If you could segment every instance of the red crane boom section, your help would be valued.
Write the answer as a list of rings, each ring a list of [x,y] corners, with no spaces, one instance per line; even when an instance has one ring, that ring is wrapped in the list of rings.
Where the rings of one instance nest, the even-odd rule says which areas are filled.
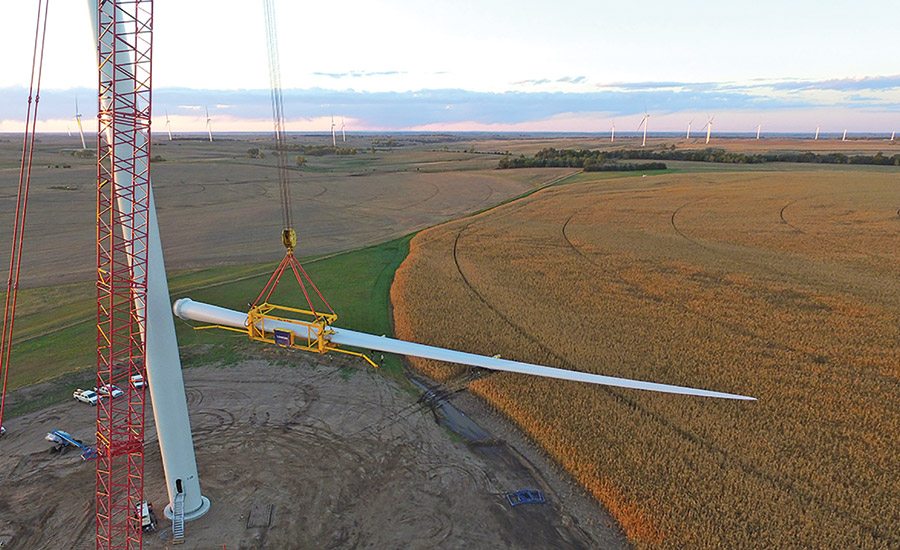
[[[143,500],[143,483],[145,386],[136,389],[130,380],[134,374],[144,374],[148,260],[150,179],[149,174],[151,99],[152,0],[100,0],[98,4],[99,114],[97,191],[97,388],[117,386],[125,395],[99,400],[97,410],[96,516],[97,549],[138,549],[142,545],[140,507]]]

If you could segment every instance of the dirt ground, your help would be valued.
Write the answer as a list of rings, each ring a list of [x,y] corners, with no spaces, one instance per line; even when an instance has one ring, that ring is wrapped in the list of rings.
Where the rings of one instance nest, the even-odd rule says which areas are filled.
[[[515,431],[474,398],[461,393],[454,403],[477,418],[483,418],[492,438],[473,443],[436,423],[431,411],[417,403],[418,394],[369,369],[354,358],[294,355],[292,363],[251,360],[234,367],[199,367],[184,371],[202,491],[213,504],[209,514],[186,525],[185,549],[231,548],[623,548],[629,546],[611,518]],[[93,548],[93,464],[83,462],[77,453],[51,454],[44,433],[61,428],[93,444],[94,408],[74,401],[10,420],[0,459],[0,539],[3,549]],[[161,510],[167,500],[152,416],[148,410],[145,497]],[[521,489],[540,489],[548,502],[511,507],[504,494]],[[170,522],[161,516],[159,529],[145,537],[144,548],[166,548],[171,545]]]

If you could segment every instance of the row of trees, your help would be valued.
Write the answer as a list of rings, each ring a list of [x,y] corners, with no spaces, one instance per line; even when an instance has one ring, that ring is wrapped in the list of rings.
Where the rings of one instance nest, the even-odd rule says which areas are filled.
[[[581,168],[585,171],[628,171],[651,170],[663,170],[668,167],[663,162],[637,163],[618,163],[604,152],[584,150],[579,151],[571,150],[557,150],[553,148],[547,148],[540,151],[533,157],[520,156],[515,158],[506,153],[499,163],[498,168],[502,169],[540,167],[568,167]]]
[[[357,148],[353,147],[352,148],[323,145],[290,144],[283,147],[285,151],[294,151],[313,156],[340,155],[357,155]]]
[[[705,162],[751,164],[756,164],[774,162],[783,162],[825,164],[893,165],[900,166],[900,153],[889,157],[880,152],[873,155],[848,155],[837,152],[822,154],[810,152],[773,152],[752,154],[727,151],[720,149],[707,148],[700,150],[664,150],[660,151],[640,150],[626,150],[610,151],[606,153],[607,158],[669,160],[681,160]]]
[[[588,166],[604,165],[621,160],[646,160],[663,161],[667,160],[745,164],[757,164],[773,162],[782,162],[828,164],[889,165],[900,166],[900,154],[886,156],[880,152],[873,155],[848,155],[836,152],[821,154],[809,152],[775,152],[752,154],[710,148],[698,150],[616,150],[606,151],[545,148],[539,151],[532,157],[521,156],[515,159],[507,154],[499,163],[499,168],[548,167],[579,167],[587,169]]]
[[[591,163],[585,162],[583,168],[585,172],[627,171],[667,170],[667,164],[661,162],[639,163]]]

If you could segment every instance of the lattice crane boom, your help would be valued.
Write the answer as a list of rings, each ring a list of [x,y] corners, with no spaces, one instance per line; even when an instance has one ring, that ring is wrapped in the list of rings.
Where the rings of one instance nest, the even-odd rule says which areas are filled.
[[[115,384],[125,392],[125,396],[104,401],[104,407],[98,407],[97,548],[141,548],[140,518],[136,511],[142,502],[145,384],[138,388],[130,382],[133,374],[144,374],[149,384],[169,498],[165,513],[170,519],[178,508],[186,521],[204,515],[211,505],[201,494],[174,327],[149,172],[153,0],[88,0],[98,51],[99,83],[98,188],[97,290],[98,316],[97,345],[97,385]]]
[[[149,217],[149,170],[151,93],[152,1],[131,1],[99,0],[97,15],[99,73],[97,206],[97,387],[111,389],[114,385],[124,392],[124,396],[98,401],[97,413],[96,527],[98,548],[140,548],[142,543],[140,515],[135,514],[143,501],[143,460],[145,387],[137,388],[130,382],[132,375],[144,374],[147,289]]]

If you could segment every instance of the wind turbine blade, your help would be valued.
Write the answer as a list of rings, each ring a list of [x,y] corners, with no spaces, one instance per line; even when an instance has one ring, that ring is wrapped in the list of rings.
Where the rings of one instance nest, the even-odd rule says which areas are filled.
[[[741,400],[757,400],[753,397],[672,385],[626,379],[525,363],[441,348],[343,329],[331,326],[325,329],[331,332],[329,339],[335,344],[462,364],[493,370],[518,373],[544,377],[616,387],[685,395]],[[248,321],[247,314],[183,298],[176,301],[173,307],[174,313],[183,320],[190,320],[241,329],[246,328]],[[266,333],[275,329],[290,330],[298,334],[307,332],[307,327],[287,321],[267,321],[265,327]],[[310,334],[315,339],[318,334]]]

